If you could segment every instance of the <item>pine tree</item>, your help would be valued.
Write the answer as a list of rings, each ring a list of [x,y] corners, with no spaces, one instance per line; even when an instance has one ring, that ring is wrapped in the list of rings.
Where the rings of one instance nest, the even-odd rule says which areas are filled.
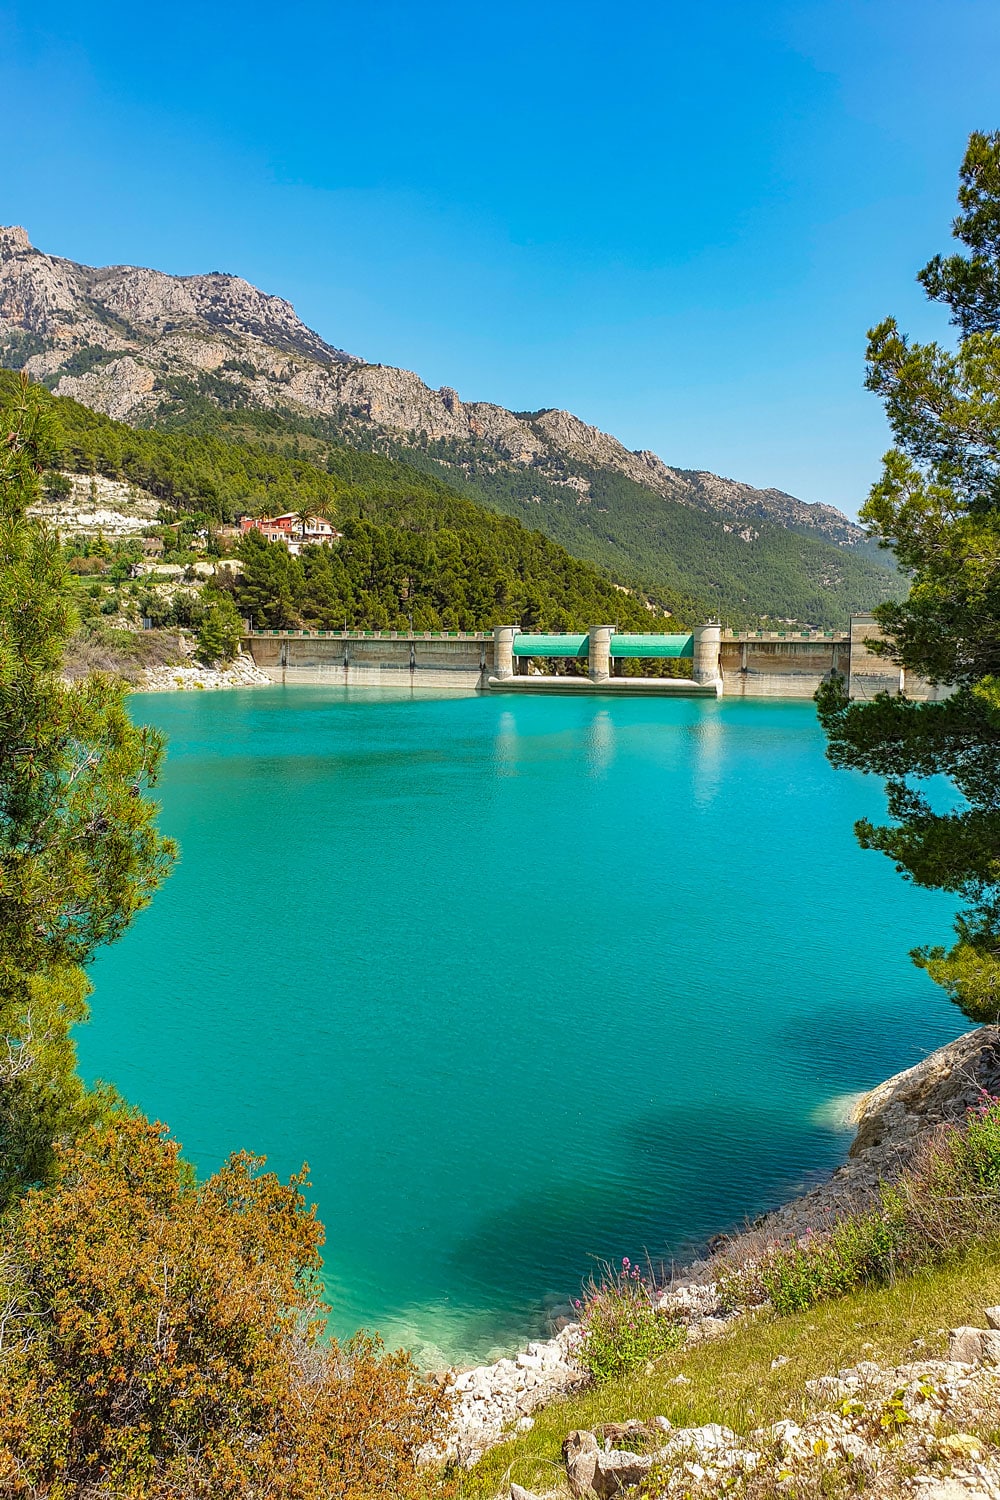
[[[62,650],[75,625],[65,561],[58,536],[27,517],[51,448],[43,409],[26,379],[12,402],[0,410],[0,1038],[0,1206],[24,1185],[47,1176],[53,1142],[98,1106],[77,1080],[70,1027],[85,1016],[89,987],[83,970],[98,947],[119,937],[168,871],[174,851],[154,826],[155,807],[145,794],[155,781],[163,749],[159,734],[133,725],[125,709],[124,686],[100,676],[70,687],[59,679]]]
[[[881,650],[894,661],[951,689],[944,701],[920,703],[882,694],[870,703],[849,703],[836,683],[821,691],[819,702],[832,762],[884,777],[892,825],[857,824],[860,843],[889,855],[903,875],[922,886],[954,893],[964,901],[954,947],[918,950],[913,956],[973,1020],[1000,1019],[1000,137],[999,133],[972,135],[962,167],[955,235],[970,253],[935,258],[918,275],[930,297],[945,303],[959,332],[957,348],[910,343],[890,317],[869,333],[867,384],[882,397],[896,439],[862,514],[871,532],[892,549],[913,580],[908,599],[875,610],[887,639]],[[935,810],[924,786],[929,777],[947,777],[957,795],[950,810]]]
[[[199,661],[208,666],[232,661],[239,649],[243,628],[242,620],[230,594],[220,591],[207,594],[206,607],[199,626],[197,638],[197,656]]]

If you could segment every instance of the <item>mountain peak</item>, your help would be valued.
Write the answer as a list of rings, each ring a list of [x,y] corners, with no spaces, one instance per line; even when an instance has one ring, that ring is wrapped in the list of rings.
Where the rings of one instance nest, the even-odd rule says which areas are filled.
[[[6,255],[24,253],[33,249],[26,229],[21,226],[0,226],[0,254]]]
[[[670,467],[650,450],[631,451],[613,436],[556,406],[519,414],[490,402],[463,400],[451,386],[432,391],[416,374],[390,366],[371,365],[330,345],[300,320],[289,302],[222,271],[182,276],[125,264],[94,268],[34,250],[23,227],[0,228],[0,364],[22,368],[55,391],[134,425],[153,425],[197,397],[227,409],[252,408],[286,412],[296,419],[320,420],[344,442],[424,451],[456,481],[508,474],[536,524],[551,525],[559,536],[571,510],[585,528],[596,524],[605,507],[606,476],[614,475],[639,487],[652,501],[669,502],[740,523],[742,537],[750,520],[808,532],[850,548],[864,541],[862,530],[830,506],[808,504],[782,492]]]
[[[33,247],[23,227],[0,228],[0,363],[23,364],[34,377],[79,376],[81,364],[94,367],[120,355],[130,355],[164,375],[209,370],[231,361],[246,363],[248,353],[268,368],[276,353],[320,365],[353,362],[353,357],[330,345],[302,323],[287,300],[263,292],[240,277],[214,272],[204,275],[176,275],[126,264],[95,268],[46,254]]]

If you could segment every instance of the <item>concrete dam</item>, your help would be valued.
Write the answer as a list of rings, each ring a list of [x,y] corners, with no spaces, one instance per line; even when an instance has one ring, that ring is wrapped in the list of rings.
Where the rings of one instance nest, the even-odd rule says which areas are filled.
[[[808,698],[835,673],[845,678],[851,698],[864,699],[883,691],[925,701],[947,693],[869,650],[865,642],[880,639],[880,630],[871,615],[855,615],[846,631],[730,631],[713,622],[678,635],[627,635],[608,625],[593,626],[586,634],[540,635],[507,624],[488,632],[305,631],[246,630],[241,645],[275,683],[336,684],[353,687],[405,687],[512,693],[613,694],[648,696]],[[623,661],[666,660],[676,661],[676,676],[623,675],[616,670]],[[543,671],[538,664],[563,662],[576,670],[562,672]]]

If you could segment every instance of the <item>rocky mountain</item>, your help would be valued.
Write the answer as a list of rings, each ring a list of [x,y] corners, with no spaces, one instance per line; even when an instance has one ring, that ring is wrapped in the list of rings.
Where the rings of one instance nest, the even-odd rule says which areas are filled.
[[[765,553],[779,531],[831,545],[840,558],[802,552],[797,563],[782,544],[782,567],[806,568],[815,587],[845,591],[846,608],[868,607],[897,589],[892,570],[874,560],[863,532],[837,509],[712,474],[672,468],[651,451],[635,451],[564,410],[515,413],[493,403],[463,400],[452,388],[432,390],[410,371],[365,362],[328,344],[298,319],[289,303],[225,273],[181,277],[129,266],[93,268],[40,252],[17,227],[0,229],[0,364],[26,370],[54,391],[135,426],[175,425],[208,404],[220,412],[282,412],[290,426],[363,449],[399,453],[446,476],[472,497],[526,520],[580,554],[636,577],[667,576],[671,551],[688,544],[692,512],[704,519],[693,545],[701,552],[717,543]],[[747,608],[770,609],[748,595]]]

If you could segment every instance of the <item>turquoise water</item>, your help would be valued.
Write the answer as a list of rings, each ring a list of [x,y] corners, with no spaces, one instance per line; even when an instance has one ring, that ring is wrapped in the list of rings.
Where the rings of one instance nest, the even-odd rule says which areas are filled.
[[[597,1257],[665,1257],[776,1202],[846,1153],[834,1105],[962,1031],[962,1018],[906,958],[913,944],[947,937],[951,905],[902,882],[887,861],[854,846],[852,819],[883,810],[878,785],[828,767],[811,703],[384,696],[298,688],[136,697],[133,711],[170,735],[161,823],[183,846],[180,867],[124,940],[94,966],[93,1022],[79,1036],[85,1073],[110,1079],[154,1117],[167,1120],[201,1169],[213,1169],[231,1149],[253,1147],[284,1175],[307,1160],[328,1239],[325,1261],[338,1330],[372,1324],[426,1358],[483,1357],[541,1328],[548,1308],[575,1293]]]

